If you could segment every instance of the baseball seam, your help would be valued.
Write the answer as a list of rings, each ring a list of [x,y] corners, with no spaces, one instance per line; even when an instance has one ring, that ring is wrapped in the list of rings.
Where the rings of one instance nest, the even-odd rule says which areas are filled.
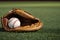
[[[15,23],[19,20],[15,20],[13,24],[14,27]]]
[[[11,21],[8,22],[10,22],[14,20],[13,18]]]
[[[12,29],[13,28],[14,28],[15,23],[19,20],[15,20],[13,23]],[[13,18],[9,23],[14,20]]]

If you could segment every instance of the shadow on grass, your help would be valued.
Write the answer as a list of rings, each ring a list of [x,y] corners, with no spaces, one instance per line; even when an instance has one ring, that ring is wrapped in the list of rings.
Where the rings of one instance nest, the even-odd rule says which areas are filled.
[[[5,30],[2,28],[0,28],[0,32],[4,32]]]
[[[33,31],[6,31],[2,28],[0,28],[0,32],[8,32],[12,33],[10,32],[15,33],[27,33],[31,32],[34,33],[32,32],[43,33],[55,33],[60,34],[60,29],[45,29],[43,28],[39,30]]]
[[[10,32],[17,33],[15,32],[19,33],[23,33],[34,32],[38,31],[39,30],[33,31],[6,31],[2,28],[0,28],[0,32]]]
[[[60,28],[55,28],[57,29],[52,28],[48,29],[50,28],[46,29],[48,28],[41,28],[40,30],[32,31],[8,31],[11,32],[16,33],[14,32],[21,33],[25,33],[32,32],[43,33],[58,33],[59,35],[60,31]],[[0,32],[9,32],[7,31],[6,31],[2,28],[0,28]]]

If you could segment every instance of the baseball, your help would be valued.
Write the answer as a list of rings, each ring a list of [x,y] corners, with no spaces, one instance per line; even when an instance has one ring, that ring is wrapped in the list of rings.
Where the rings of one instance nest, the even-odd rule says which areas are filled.
[[[8,26],[11,28],[15,28],[20,26],[21,24],[20,20],[17,18],[14,17],[10,18],[8,22]]]

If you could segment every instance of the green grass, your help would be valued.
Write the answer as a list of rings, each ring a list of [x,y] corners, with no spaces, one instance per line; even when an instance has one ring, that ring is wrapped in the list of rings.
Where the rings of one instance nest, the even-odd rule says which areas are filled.
[[[0,2],[0,7],[60,7],[60,2]]]
[[[44,24],[42,28],[39,30],[35,32],[7,32],[2,30],[1,27],[2,29],[1,20],[0,23],[0,40],[60,40],[60,3],[58,2],[31,2],[33,3],[29,2],[10,2],[12,3],[8,2],[0,2],[0,17],[1,17],[7,13],[9,13],[7,12],[13,8],[17,8],[22,9],[29,12],[30,13],[41,20],[43,23]],[[7,6],[7,4],[8,4],[8,5]],[[21,4],[21,5],[20,6],[20,4]]]

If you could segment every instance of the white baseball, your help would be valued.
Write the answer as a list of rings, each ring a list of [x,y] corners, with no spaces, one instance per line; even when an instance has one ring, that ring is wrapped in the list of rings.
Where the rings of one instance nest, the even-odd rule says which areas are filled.
[[[20,26],[21,24],[20,20],[17,18],[13,18],[15,17],[11,18],[10,19],[8,22],[8,26],[11,28],[15,28]]]

